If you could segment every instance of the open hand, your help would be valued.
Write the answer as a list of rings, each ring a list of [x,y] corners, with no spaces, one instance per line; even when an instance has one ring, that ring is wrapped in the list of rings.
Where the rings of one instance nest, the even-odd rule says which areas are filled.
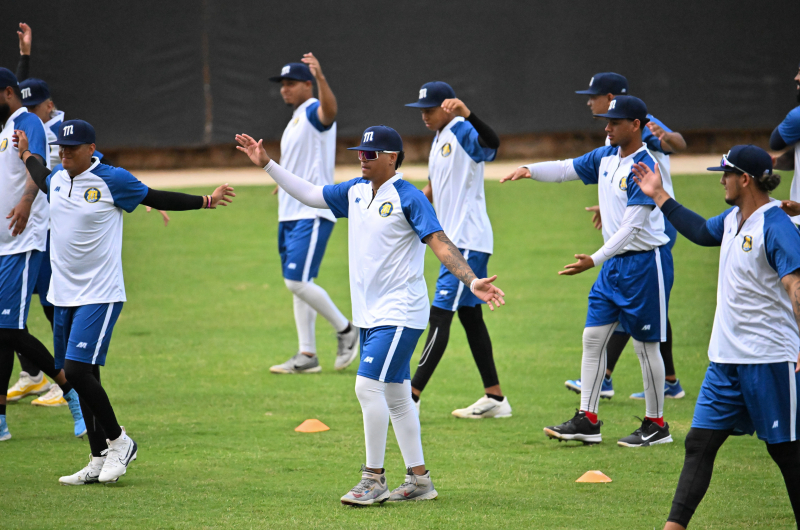
[[[659,140],[663,140],[665,135],[666,135],[666,131],[659,125],[651,121],[646,125],[650,130]]]
[[[211,204],[210,208],[214,209],[218,206],[227,206],[227,203],[231,203],[233,201],[228,197],[235,197],[234,188],[229,186],[226,182],[226,184],[219,186],[211,195]]]
[[[632,166],[632,171],[634,174],[634,180],[645,194],[653,199],[659,193],[664,191],[663,189],[661,175],[658,165],[655,166],[655,173],[643,162],[640,162]]]
[[[602,230],[602,221],[599,204],[591,207],[586,207],[585,210],[588,211],[593,212],[592,218],[592,222],[594,226],[597,230]]]
[[[30,55],[31,51],[32,35],[32,31],[29,25],[25,23],[19,23],[19,28],[20,28],[17,32],[19,40],[20,55]]]
[[[565,265],[564,270],[558,272],[559,275],[575,275],[594,267],[595,265],[591,256],[580,254],[573,255],[578,261],[571,264]]]
[[[263,146],[263,138],[257,142],[247,134],[238,134],[234,137],[238,143],[237,149],[246,154],[254,164],[260,167],[266,166],[271,161]]]
[[[472,292],[476,296],[487,303],[490,310],[494,311],[495,308],[499,308],[501,305],[505,305],[504,296],[504,292],[499,288],[491,284],[496,280],[497,276],[495,275],[489,278],[477,279],[474,283]]]
[[[311,53],[306,53],[301,60],[304,63],[308,66],[312,74],[316,78],[323,77],[321,67],[318,59]]]
[[[453,113],[457,116],[468,118],[471,113],[463,101],[457,98],[450,98],[443,101],[441,105],[442,109],[449,113]]]
[[[520,167],[510,174],[500,179],[500,183],[507,181],[514,181],[525,178],[531,178],[530,170],[526,167]]]

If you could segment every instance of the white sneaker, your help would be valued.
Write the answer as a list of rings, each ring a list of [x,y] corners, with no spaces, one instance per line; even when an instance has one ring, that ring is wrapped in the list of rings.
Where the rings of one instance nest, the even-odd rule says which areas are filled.
[[[468,408],[458,409],[452,412],[453,415],[460,418],[480,419],[487,418],[500,418],[512,416],[512,410],[506,396],[501,403],[485,395]]]
[[[45,393],[51,388],[51,384],[40,371],[38,378],[33,378],[26,371],[21,371],[19,379],[7,392],[7,401],[12,402],[17,401],[29,395],[40,395]]]
[[[74,486],[90,484],[99,482],[99,477],[107,456],[95,457],[90,455],[90,461],[88,465],[73,475],[59,477],[59,483],[63,485],[70,485]],[[100,454],[106,455],[108,451],[106,450]]]
[[[118,478],[125,474],[128,466],[131,462],[137,458],[137,453],[138,447],[135,441],[127,435],[123,426],[121,436],[115,440],[108,440],[109,449],[106,458],[99,476],[99,483],[117,482]]]
[[[38,406],[56,407],[69,405],[63,397],[63,392],[60,386],[54,383],[46,394],[31,401],[31,405]]]
[[[360,333],[359,328],[350,323],[351,331],[344,333],[337,333],[338,343],[337,354],[335,362],[335,369],[338,371],[343,370],[349,366],[355,359],[358,355],[358,349]]]

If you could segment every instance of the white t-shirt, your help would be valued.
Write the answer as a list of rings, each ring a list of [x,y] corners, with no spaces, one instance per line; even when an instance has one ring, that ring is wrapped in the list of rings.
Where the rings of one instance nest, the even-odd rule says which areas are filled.
[[[620,229],[627,206],[639,205],[654,206],[643,227],[625,247],[623,251],[646,251],[665,245],[669,242],[669,238],[665,233],[664,217],[660,209],[655,207],[653,200],[644,194],[633,179],[632,166],[636,163],[643,162],[653,170],[656,163],[644,144],[635,153],[621,159],[619,155],[620,148],[610,146],[598,148],[591,152],[572,160],[574,170],[585,184],[597,184],[600,210],[603,222],[602,231],[605,242]]]
[[[123,210],[131,213],[147,194],[148,188],[126,170],[103,164],[94,157],[92,166],[88,170],[72,179],[59,164],[47,178],[52,222],[50,252],[52,275],[47,300],[55,306],[69,307],[126,301],[121,255],[123,224]]]
[[[15,129],[25,131],[29,144],[28,149],[34,154],[40,155],[48,166],[50,162],[45,127],[39,118],[34,113],[29,113],[25,107],[21,107],[9,117],[0,134],[0,207],[1,219],[5,222],[0,229],[0,255],[13,255],[34,250],[45,251],[48,223],[48,212],[47,199],[43,193],[38,193],[32,205],[26,229],[14,238],[5,217],[21,200],[29,179],[26,167],[20,158],[18,149],[14,147],[12,138]]]
[[[349,273],[353,318],[353,323],[360,328],[373,328],[379,326],[400,326],[416,329],[426,329],[430,310],[424,272],[425,237],[442,229],[431,204],[421,191],[402,179],[402,174],[398,173],[381,187],[373,199],[372,183],[361,178],[323,188],[324,199],[336,217],[348,217]]]
[[[334,183],[334,176],[336,141],[336,122],[327,127],[320,122],[317,111],[321,103],[315,98],[310,98],[294,110],[292,118],[284,131],[281,141],[281,150],[280,165],[288,171],[316,185],[328,185]],[[329,210],[311,208],[298,201],[280,189],[279,194],[279,222],[321,217],[335,222],[335,218]]]
[[[458,248],[482,252],[490,254],[493,252],[493,232],[486,208],[484,188],[484,174],[485,162],[495,160],[496,150],[482,147],[478,140],[478,134],[474,127],[462,117],[456,117],[440,132],[434,138],[429,158],[429,174],[437,216],[446,234]]]
[[[717,304],[708,354],[712,362],[734,364],[756,364],[786,362],[796,362],[800,348],[800,337],[789,296],[781,282],[782,278],[800,268],[800,234],[787,215],[779,207],[781,202],[773,200],[754,212],[738,230],[740,215],[738,207],[733,207],[706,222],[707,229],[721,242],[718,281]]]

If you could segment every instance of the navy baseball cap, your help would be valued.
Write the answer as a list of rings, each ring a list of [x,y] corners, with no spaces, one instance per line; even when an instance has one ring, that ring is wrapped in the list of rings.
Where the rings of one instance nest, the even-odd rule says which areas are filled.
[[[10,86],[18,86],[19,84],[17,79],[13,72],[6,68],[0,67],[0,89],[6,88]]]
[[[362,136],[361,145],[349,148],[347,150],[373,151],[389,151],[398,152],[403,151],[403,144],[402,139],[396,131],[390,127],[383,125],[379,125],[366,128]]]
[[[24,106],[35,106],[51,98],[48,84],[41,79],[29,78],[19,84],[20,89],[23,97],[22,101]]]
[[[288,79],[302,81],[313,81],[314,78],[308,66],[303,63],[288,63],[282,67],[281,74],[277,76],[271,77],[268,79],[273,82],[280,82],[284,79]]]
[[[419,91],[418,101],[404,105],[408,107],[423,108],[433,108],[441,105],[444,100],[456,97],[455,92],[449,84],[439,81],[433,81],[423,85]]]
[[[72,145],[95,144],[95,130],[88,122],[81,120],[69,120],[63,122],[59,129],[57,141],[50,142],[50,145]]]
[[[644,102],[638,98],[633,96],[617,96],[610,102],[608,111],[603,114],[596,114],[593,116],[614,119],[628,119],[630,120],[639,119],[642,127],[649,122],[647,108]]]
[[[596,73],[591,79],[588,89],[574,92],[578,94],[599,95],[612,94],[616,96],[628,94],[628,80],[623,76],[612,72]]]
[[[737,145],[730,149],[726,155],[723,155],[720,166],[707,168],[708,171],[730,171],[734,170],[754,176],[761,176],[767,174],[772,174],[773,168],[772,158],[766,151],[752,144],[746,145]]]

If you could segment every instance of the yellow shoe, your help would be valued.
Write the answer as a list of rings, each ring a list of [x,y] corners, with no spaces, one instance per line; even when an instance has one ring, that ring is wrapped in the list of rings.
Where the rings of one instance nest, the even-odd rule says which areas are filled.
[[[59,385],[53,383],[48,393],[31,401],[32,405],[52,407],[64,406],[68,405],[67,401],[63,397],[63,393]]]
[[[40,395],[46,393],[52,385],[44,376],[40,371],[40,379],[37,383],[26,371],[21,371],[19,380],[8,390],[7,397],[7,401],[17,401],[22,398],[29,395]]]

